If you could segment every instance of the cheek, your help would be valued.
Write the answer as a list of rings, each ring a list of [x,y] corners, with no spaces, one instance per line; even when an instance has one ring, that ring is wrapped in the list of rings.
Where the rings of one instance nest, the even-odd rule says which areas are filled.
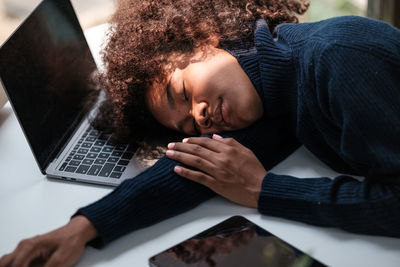
[[[191,88],[191,92],[195,100],[202,100],[202,98],[206,98],[212,96],[218,89],[217,79],[215,79],[215,75],[212,74],[212,70],[208,70],[203,66],[197,65],[199,66],[194,66],[189,69],[185,73],[185,83],[190,90]]]

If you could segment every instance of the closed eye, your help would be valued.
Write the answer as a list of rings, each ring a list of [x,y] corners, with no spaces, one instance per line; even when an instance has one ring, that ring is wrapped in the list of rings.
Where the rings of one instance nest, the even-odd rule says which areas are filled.
[[[184,81],[182,82],[183,94],[185,101],[189,101],[189,99],[187,95],[185,86]]]

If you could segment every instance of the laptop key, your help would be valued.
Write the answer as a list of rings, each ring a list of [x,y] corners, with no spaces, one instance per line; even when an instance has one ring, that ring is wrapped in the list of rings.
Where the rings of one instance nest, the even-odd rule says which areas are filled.
[[[115,163],[118,162],[119,158],[117,157],[111,157],[109,158],[108,158],[107,162]]]
[[[96,139],[96,137],[90,136],[86,138],[86,141],[89,142],[94,142]]]
[[[101,140],[97,140],[94,144],[96,146],[104,146],[105,145],[105,141]]]
[[[90,158],[93,159],[97,157],[99,155],[96,153],[88,153],[86,157],[86,158]]]
[[[73,159],[78,160],[82,160],[84,157],[84,155],[80,155],[78,154],[74,156]]]
[[[66,173],[67,172],[75,172],[75,171],[77,168],[78,167],[68,166],[65,168]]]
[[[110,155],[109,153],[100,153],[98,156],[98,157],[103,159],[107,159]]]
[[[120,144],[116,145],[116,146],[115,150],[119,150],[124,151],[126,149],[127,145],[125,144]]]
[[[78,150],[78,153],[83,154],[84,154],[88,153],[88,149],[84,148],[82,148]]]
[[[85,148],[90,148],[92,145],[92,143],[84,142],[81,146]]]
[[[124,153],[121,158],[123,159],[130,160],[133,156],[133,154],[131,153]]]
[[[116,141],[111,138],[110,138],[107,143],[107,145],[112,146],[114,146],[118,143]]]
[[[98,165],[95,165],[91,166],[91,167],[87,174],[89,175],[93,175],[97,176],[102,168],[102,166]]]
[[[113,148],[114,147],[106,146],[105,146],[102,151],[105,152],[112,152]]]
[[[99,174],[99,176],[106,177],[108,177],[113,169],[115,165],[115,164],[110,163],[106,163],[102,169]]]
[[[69,156],[68,156],[65,161],[68,162],[73,158]]]
[[[67,165],[67,164],[68,163],[64,162],[59,169],[59,171],[64,171],[64,170]]]
[[[99,131],[95,130],[92,130],[89,134],[89,135],[94,136],[99,136],[100,132],[99,134]]]
[[[118,163],[118,165],[124,165],[125,166],[129,164],[129,161],[127,160],[120,160]]]
[[[85,165],[80,165],[76,171],[76,173],[86,174],[90,167],[91,166]]]
[[[93,130],[88,134],[91,136],[96,136],[96,138],[99,134],[99,131],[95,130]]]
[[[115,166],[114,171],[118,172],[122,172],[127,168],[124,166]]]
[[[83,164],[90,165],[95,161],[92,159],[84,159],[82,163]]]
[[[110,178],[117,178],[117,179],[121,177],[122,173],[118,172],[112,172],[110,176]]]
[[[98,147],[95,146],[91,148],[90,151],[92,152],[96,152],[97,153],[101,151],[101,149],[102,148]]]
[[[119,157],[121,156],[123,152],[119,151],[114,151],[112,154],[112,156]]]
[[[111,134],[106,134],[102,133],[98,138],[99,140],[103,140],[107,141],[109,139],[110,135]]]
[[[79,166],[81,162],[76,160],[71,160],[69,163],[69,165],[74,166]]]
[[[104,159],[96,159],[95,162],[95,164],[103,164],[107,161]]]

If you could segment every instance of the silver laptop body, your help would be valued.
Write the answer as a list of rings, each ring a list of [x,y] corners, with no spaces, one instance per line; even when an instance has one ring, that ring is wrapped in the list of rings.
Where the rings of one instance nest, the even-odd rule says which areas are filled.
[[[93,84],[91,78],[97,68],[73,8],[69,0],[43,0],[38,6],[0,48],[0,77],[11,104],[18,119],[42,173],[51,178],[116,186],[124,180],[135,176],[145,168],[135,159],[136,146],[118,143],[109,135],[96,131],[90,127],[89,120],[96,112],[96,101],[92,101],[100,94]]]

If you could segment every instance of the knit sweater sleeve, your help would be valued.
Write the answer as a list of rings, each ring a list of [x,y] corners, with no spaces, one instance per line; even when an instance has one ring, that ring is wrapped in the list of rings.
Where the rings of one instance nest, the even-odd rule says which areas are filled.
[[[172,171],[177,162],[171,160],[164,156],[154,165],[134,178],[126,180],[113,191],[101,199],[85,207],[79,209],[75,215],[82,215],[88,218],[94,226],[99,234],[97,238],[89,244],[95,247],[101,247],[107,244],[121,236],[131,231],[148,226],[164,219],[168,218],[192,208],[213,196],[214,192],[201,185],[179,177]]]
[[[395,52],[400,50],[370,49],[363,51],[363,47],[354,48],[334,45],[325,50],[321,57],[316,73],[316,81],[320,87],[318,93],[323,114],[341,129],[341,140],[337,145],[340,155],[356,169],[364,169],[365,180],[360,181],[348,175],[341,175],[333,179],[325,177],[301,179],[291,176],[268,173],[264,179],[259,199],[259,211],[264,214],[282,217],[315,225],[337,227],[353,232],[376,235],[400,237],[400,121],[400,56]],[[325,138],[329,139],[329,132]]]
[[[400,222],[400,185],[375,182],[366,179],[361,182],[350,176],[344,175],[339,176],[332,180],[328,177],[314,178],[299,178],[291,176],[268,173],[264,178],[258,202],[258,209],[260,213],[272,216],[276,216],[320,226],[338,227],[351,232],[375,235],[382,235],[396,237],[400,237],[400,230],[398,226]]]

